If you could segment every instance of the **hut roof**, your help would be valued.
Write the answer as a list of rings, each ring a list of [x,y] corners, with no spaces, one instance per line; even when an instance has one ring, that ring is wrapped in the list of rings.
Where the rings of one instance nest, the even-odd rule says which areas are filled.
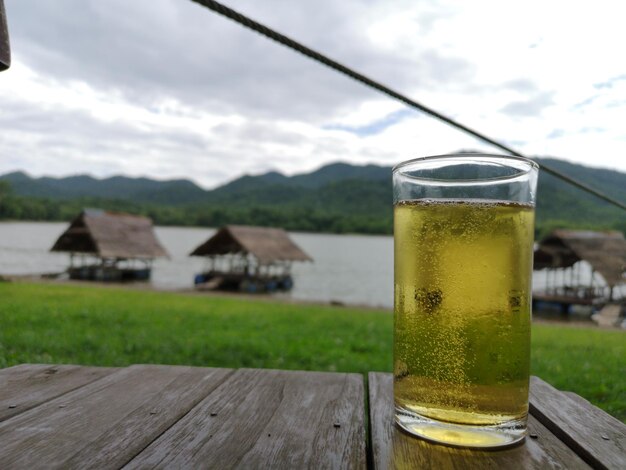
[[[621,232],[615,231],[599,232],[591,231],[556,230],[541,241],[535,255],[535,269],[568,267],[579,261],[584,260],[591,264],[592,268],[601,274],[610,287],[624,281],[623,274],[626,269],[626,240]]]
[[[86,253],[94,254],[103,258],[134,259],[152,259],[158,257],[168,257],[167,253],[155,236],[152,221],[148,218],[124,213],[120,213],[91,209],[82,211],[72,222],[68,228],[58,239],[50,251]]]
[[[269,263],[277,261],[313,261],[310,257],[292,241],[283,229],[247,226],[228,225],[219,229],[217,233],[193,251],[190,256],[197,256],[220,255],[232,253],[242,253],[254,255],[260,263]]]

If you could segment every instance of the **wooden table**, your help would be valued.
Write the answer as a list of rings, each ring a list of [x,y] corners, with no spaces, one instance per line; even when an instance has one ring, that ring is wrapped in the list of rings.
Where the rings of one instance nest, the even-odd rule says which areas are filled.
[[[356,374],[248,369],[230,369],[148,365],[137,365],[126,368],[103,368],[66,365],[20,365],[0,370],[0,468],[233,468],[378,468],[506,468],[626,468],[626,426],[578,396],[558,391],[538,378],[532,378],[529,436],[524,443],[511,449],[492,451],[465,450],[430,444],[400,432],[392,423],[392,378],[390,374],[373,372],[368,375],[367,400],[364,377]]]

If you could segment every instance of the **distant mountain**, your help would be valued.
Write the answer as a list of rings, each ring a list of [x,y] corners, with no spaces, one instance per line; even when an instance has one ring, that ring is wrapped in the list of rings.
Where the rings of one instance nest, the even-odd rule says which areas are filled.
[[[334,163],[322,167],[310,173],[296,175],[289,177],[275,171],[255,176],[246,175],[215,189],[213,192],[217,194],[230,194],[268,188],[274,186],[282,186],[314,189],[320,188],[328,184],[336,183],[345,180],[356,180],[354,179],[380,181],[389,180],[391,176],[391,167],[386,167],[374,165],[357,166],[344,163]]]
[[[335,163],[324,166],[317,170],[311,173],[293,176],[289,178],[290,184],[305,187],[314,188],[318,188],[328,184],[336,183],[345,180],[360,180],[383,181],[389,182],[391,177],[391,167],[378,166],[373,164],[362,166],[357,166],[344,163]]]
[[[551,158],[539,158],[535,160],[540,164],[546,164],[562,173],[586,184],[622,202],[626,201],[626,173],[620,172],[616,170],[609,170],[589,167]],[[559,179],[548,174],[540,171],[540,184],[543,182],[546,187],[552,186],[554,181],[558,181],[559,188],[571,188],[582,195],[588,194],[576,189]]]
[[[202,199],[207,192],[191,181],[182,179],[177,180],[159,181],[146,178],[134,178],[121,176],[99,179],[86,175],[79,175],[60,178],[47,177],[33,178],[23,172],[14,172],[0,176],[0,180],[9,182],[15,194],[22,196],[59,199],[73,199],[83,197],[93,197],[111,199],[124,199],[169,204],[174,203],[186,203]]]
[[[626,230],[626,212],[545,172],[540,171],[538,186],[537,209],[537,223],[542,224],[550,224],[554,226],[561,226],[570,225],[574,227],[592,224],[603,225]],[[626,202],[626,174],[621,172],[602,169],[591,168],[555,159],[536,159],[540,165],[544,163],[556,170],[579,181],[584,183],[621,202]]]
[[[11,185],[13,194],[31,201],[47,201],[44,208],[32,209],[33,202],[20,211],[7,212],[3,215],[0,200],[0,218],[17,217],[59,218],[85,204],[144,213],[154,218],[157,223],[215,225],[226,223],[251,223],[265,225],[281,225],[291,229],[325,231],[348,231],[389,232],[391,228],[391,167],[372,165],[358,166],[336,162],[309,173],[289,176],[274,172],[253,176],[243,176],[211,191],[204,190],[189,180],[158,181],[146,178],[132,178],[121,176],[99,179],[84,175],[61,178],[33,178],[22,172],[9,173],[0,177]],[[607,227],[626,229],[626,217],[623,211],[544,172],[540,172],[536,221],[542,226]],[[540,164],[544,163],[621,201],[626,201],[626,173],[586,167],[555,159],[536,159]]]
[[[323,208],[330,212],[344,212],[370,214],[384,214],[389,211],[392,197],[391,184],[391,167],[371,165],[359,166],[339,163],[325,166],[311,173],[287,177],[275,172],[257,176],[245,176],[210,192],[209,200],[237,205],[242,204],[268,204],[288,206],[294,204],[318,209]],[[537,220],[541,223],[549,220],[568,222],[586,221],[596,224],[625,218],[623,211],[541,170],[538,187]],[[626,173],[587,167],[555,159],[541,158],[536,160],[540,165],[545,164],[556,170],[603,192],[618,200],[626,201]]]

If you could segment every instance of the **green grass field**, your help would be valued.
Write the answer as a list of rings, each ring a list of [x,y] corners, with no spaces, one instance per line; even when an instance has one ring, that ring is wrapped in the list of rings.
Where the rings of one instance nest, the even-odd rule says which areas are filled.
[[[203,366],[271,368],[354,372],[390,371],[392,351],[392,316],[388,312],[350,308],[295,304],[235,298],[55,284],[0,283],[0,368],[22,363],[67,363],[87,365],[120,366],[138,363],[181,364]],[[539,325],[533,325],[532,372],[560,389],[574,391],[621,420],[626,422],[626,333],[619,331]]]

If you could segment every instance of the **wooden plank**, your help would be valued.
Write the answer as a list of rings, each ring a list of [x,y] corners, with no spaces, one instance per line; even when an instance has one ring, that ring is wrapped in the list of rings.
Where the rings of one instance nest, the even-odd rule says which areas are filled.
[[[393,379],[390,373],[369,373],[369,383],[370,422],[372,462],[375,469],[407,468],[433,469],[448,468],[496,469],[507,468],[541,469],[558,468],[568,469],[589,468],[589,466],[555,436],[531,416],[529,418],[529,433],[535,437],[526,439],[524,443],[513,448],[485,451],[462,449],[433,444],[410,435],[400,430],[394,423],[393,412]]]
[[[539,378],[531,377],[531,413],[549,429],[586,461],[595,468],[626,469],[626,426],[615,418],[581,398],[576,400],[569,395],[559,391]]]
[[[0,468],[119,468],[131,459],[186,413],[233,372],[229,369],[217,369],[171,366],[156,366],[145,365],[126,368],[7,420],[0,424]]]
[[[584,407],[593,406],[589,401],[577,394],[573,392],[569,391],[562,391],[560,392],[564,394],[576,402],[580,404],[579,405]]]
[[[37,406],[47,401],[104,377],[116,371],[118,369],[99,367],[85,367],[70,365],[25,364],[0,370],[0,422]]]
[[[359,374],[240,369],[180,421],[134,459],[126,468],[202,468],[206,469],[255,468],[366,468],[364,416],[364,394],[363,377]]]

